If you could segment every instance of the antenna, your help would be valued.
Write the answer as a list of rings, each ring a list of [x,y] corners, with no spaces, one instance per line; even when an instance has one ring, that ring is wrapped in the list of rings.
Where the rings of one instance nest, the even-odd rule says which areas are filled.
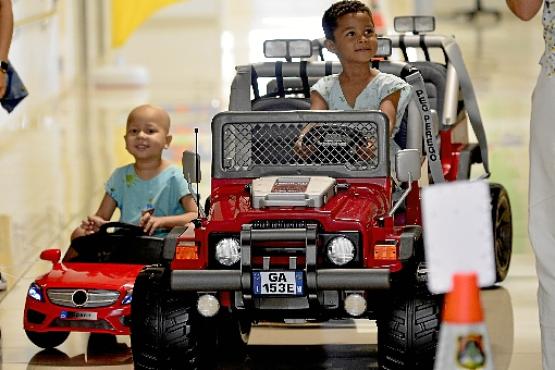
[[[196,184],[197,212],[197,218],[200,219],[201,217],[200,203],[199,182],[199,167],[200,163],[198,153],[198,131],[199,131],[198,127],[194,127],[195,139],[195,180]]]

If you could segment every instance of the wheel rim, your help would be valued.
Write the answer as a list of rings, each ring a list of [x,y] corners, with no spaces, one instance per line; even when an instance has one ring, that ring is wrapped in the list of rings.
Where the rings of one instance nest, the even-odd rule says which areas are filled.
[[[510,262],[512,247],[512,221],[510,209],[505,197],[501,197],[498,205],[496,218],[494,228],[496,263],[499,273],[503,278],[506,273]]]

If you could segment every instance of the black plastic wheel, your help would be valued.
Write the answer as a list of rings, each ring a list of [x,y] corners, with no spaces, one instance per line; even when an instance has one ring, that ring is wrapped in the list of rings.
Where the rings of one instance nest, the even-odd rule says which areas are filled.
[[[35,332],[25,330],[26,334],[32,343],[39,347],[47,349],[56,347],[62,344],[68,337],[70,333],[68,332]]]
[[[197,337],[199,328],[195,326],[194,306],[191,299],[186,296],[173,293],[169,290],[169,282],[167,270],[162,267],[146,267],[139,274],[135,282],[131,313],[131,340],[135,369],[198,369],[200,365],[200,355]]]
[[[432,370],[439,337],[440,322],[441,296],[432,295],[424,289],[418,289],[418,292],[405,292],[398,296],[391,297],[390,302],[381,309],[378,318],[378,354],[380,369],[385,370]]]
[[[510,264],[512,252],[512,214],[508,194],[502,185],[491,182],[490,187],[491,202],[492,208],[491,212],[494,241],[494,250],[496,274],[496,282],[502,282],[507,276]]]
[[[247,345],[251,330],[252,322],[245,320],[241,320],[238,316],[231,313],[221,313],[218,326],[218,344],[221,351],[227,354],[231,354],[235,357],[243,357],[246,353]]]

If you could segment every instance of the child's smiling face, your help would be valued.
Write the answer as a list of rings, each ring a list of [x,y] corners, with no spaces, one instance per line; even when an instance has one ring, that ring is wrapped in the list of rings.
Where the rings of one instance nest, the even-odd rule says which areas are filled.
[[[157,158],[161,157],[162,150],[168,147],[171,141],[171,137],[168,132],[169,130],[169,119],[166,118],[166,114],[158,109],[148,106],[137,108],[128,121],[126,129],[125,140],[127,151],[137,159],[144,159]]]
[[[377,50],[377,36],[375,32],[375,27],[371,16],[365,12],[357,12],[355,13],[349,13],[342,16],[337,19],[337,26],[334,32],[334,40],[327,40],[327,45],[328,49],[337,55],[339,59],[343,62],[351,61],[356,62],[369,62],[375,54]]]

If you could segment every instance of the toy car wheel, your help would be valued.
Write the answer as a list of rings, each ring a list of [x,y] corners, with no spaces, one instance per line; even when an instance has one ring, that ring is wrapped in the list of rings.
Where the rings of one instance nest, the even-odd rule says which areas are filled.
[[[70,333],[68,332],[35,332],[25,330],[26,334],[32,343],[39,347],[46,349],[53,348],[58,346],[62,344],[68,337]]]
[[[91,333],[87,345],[87,354],[103,354],[108,353],[117,349],[120,344],[117,342],[117,338],[114,334],[100,333]]]
[[[131,313],[131,340],[135,369],[167,369],[183,367],[193,369],[198,368],[200,359],[197,337],[198,326],[192,327],[195,320],[194,306],[186,296],[174,294],[169,290],[169,280],[165,267],[147,267],[140,272],[135,281]]]
[[[378,354],[380,369],[389,370],[416,370],[433,369],[435,354],[439,336],[440,320],[441,297],[432,295],[426,289],[418,289],[418,292],[404,292],[400,295],[391,298],[390,302],[381,310],[377,321],[378,329]]]
[[[510,203],[508,194],[502,185],[491,182],[490,186],[491,202],[492,208],[491,212],[494,240],[494,252],[496,272],[496,282],[502,282],[507,276],[510,264],[512,251],[512,217]]]
[[[251,322],[249,321],[243,320],[229,313],[227,313],[222,315],[219,331],[219,347],[222,352],[238,356],[242,356],[245,354],[251,329]]]

